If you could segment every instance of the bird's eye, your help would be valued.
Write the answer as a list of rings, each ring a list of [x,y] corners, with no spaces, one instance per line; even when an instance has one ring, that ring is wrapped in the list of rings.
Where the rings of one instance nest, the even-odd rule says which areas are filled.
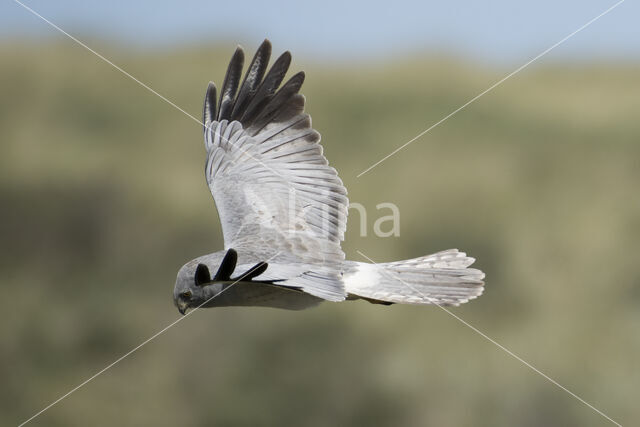
[[[192,295],[191,292],[188,291],[186,292],[181,293],[181,297],[186,300],[188,300],[190,299]]]

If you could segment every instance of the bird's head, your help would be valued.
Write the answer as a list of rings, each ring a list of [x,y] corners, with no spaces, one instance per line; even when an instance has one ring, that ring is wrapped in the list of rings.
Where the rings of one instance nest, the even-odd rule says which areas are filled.
[[[210,298],[222,289],[223,283],[212,283],[208,267],[206,264],[189,262],[179,270],[176,281],[173,294],[174,302],[180,313],[184,315],[189,308],[195,308],[202,305]]]
[[[244,272],[233,278],[231,276],[236,267],[238,255],[234,249],[229,249],[226,253],[218,252],[200,257],[185,264],[179,271],[174,289],[174,303],[182,315],[190,308],[211,306],[211,301],[228,287],[240,282],[250,282],[256,277],[264,273],[268,267],[267,262],[259,262],[249,269],[242,268]],[[210,268],[214,269],[217,273],[212,277]]]
[[[228,284],[231,274],[235,268],[237,258],[237,254],[235,250],[231,249],[225,253],[216,253],[197,258],[187,263],[179,270],[176,281],[173,294],[174,303],[183,316],[188,309],[199,307],[204,305],[217,294],[221,292],[224,286]],[[211,269],[218,272],[213,277],[211,274]]]

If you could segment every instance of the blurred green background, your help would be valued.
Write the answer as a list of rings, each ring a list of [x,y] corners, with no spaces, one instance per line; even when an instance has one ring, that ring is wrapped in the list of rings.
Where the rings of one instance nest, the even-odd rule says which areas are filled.
[[[640,420],[640,327],[640,193],[640,103],[639,66],[612,62],[554,63],[530,67],[362,177],[356,175],[508,73],[509,69],[420,52],[391,60],[362,60],[351,64],[305,61],[307,108],[323,138],[326,156],[341,174],[352,200],[367,207],[369,237],[361,237],[355,211],[344,246],[348,258],[363,261],[357,249],[379,262],[407,258],[455,247],[470,253],[487,275],[485,295],[452,311],[624,425]],[[203,174],[204,153],[201,126],[83,49],[68,42],[5,42],[0,45],[0,275],[4,298],[0,353],[0,425],[18,424],[179,317],[171,299],[176,270],[192,257],[222,248],[220,226]],[[253,308],[226,308],[196,312],[34,420],[32,425],[216,425],[527,426],[606,425],[606,420],[438,308],[346,302],[298,312]],[[118,44],[92,43],[97,50],[198,118],[207,81],[221,82],[232,45],[203,45],[161,50],[128,49]],[[375,211],[377,203],[394,202],[402,212],[400,237],[375,238],[372,222],[389,211]],[[294,53],[293,72],[303,68]]]

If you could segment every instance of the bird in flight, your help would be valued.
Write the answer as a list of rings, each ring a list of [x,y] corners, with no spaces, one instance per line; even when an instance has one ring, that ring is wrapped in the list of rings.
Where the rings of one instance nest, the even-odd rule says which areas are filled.
[[[206,92],[203,110],[204,138],[206,152],[205,175],[219,214],[224,240],[224,250],[201,256],[188,262],[179,270],[174,290],[174,303],[182,314],[195,307],[258,306],[299,310],[316,305],[323,301],[365,300],[378,304],[414,304],[459,305],[479,296],[483,291],[484,272],[468,267],[476,260],[455,249],[407,260],[375,264],[345,260],[341,245],[346,227],[348,203],[347,192],[335,169],[329,166],[320,143],[320,134],[312,128],[310,116],[304,112],[305,97],[299,93],[305,77],[304,72],[298,72],[282,84],[291,61],[291,54],[287,51],[277,58],[268,70],[272,44],[266,39],[258,49],[242,80],[244,52],[239,46],[232,57],[217,102],[216,87],[211,81]]]

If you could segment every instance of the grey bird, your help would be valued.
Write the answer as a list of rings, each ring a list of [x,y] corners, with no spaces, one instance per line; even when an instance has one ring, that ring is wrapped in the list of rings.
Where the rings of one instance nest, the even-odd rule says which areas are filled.
[[[182,314],[195,307],[258,306],[298,310],[317,305],[321,302],[361,299],[384,305],[397,303],[414,304],[459,305],[482,294],[484,273],[469,267],[475,260],[456,248],[409,260],[376,264],[345,260],[341,245],[346,227],[348,203],[347,192],[335,169],[329,166],[320,143],[320,134],[311,127],[311,117],[304,112],[305,98],[299,92],[305,77],[301,71],[282,84],[292,59],[288,51],[277,58],[268,70],[272,44],[266,39],[258,49],[242,80],[244,52],[239,46],[231,58],[217,103],[215,86],[211,81],[206,92],[203,111],[204,136],[206,152],[205,175],[220,217],[224,241],[224,250],[201,256],[188,262],[179,270],[173,294],[175,304]]]

